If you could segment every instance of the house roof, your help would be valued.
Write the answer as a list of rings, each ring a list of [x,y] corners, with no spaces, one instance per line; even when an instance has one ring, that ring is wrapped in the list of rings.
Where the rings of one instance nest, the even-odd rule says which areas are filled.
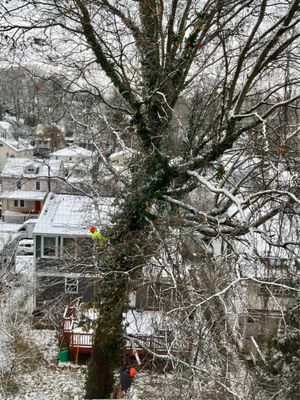
[[[125,314],[124,312],[123,316],[126,327],[126,335],[148,335],[155,334],[157,330],[166,328],[166,323],[163,317],[163,313],[160,311],[147,311],[139,312],[135,310],[130,310]]]
[[[79,146],[73,145],[72,146],[66,147],[62,149],[56,151],[52,153],[51,152],[51,156],[69,157],[73,156],[74,157],[91,157],[93,154],[94,153],[90,150],[88,150]]]
[[[123,322],[126,328],[126,335],[134,336],[138,338],[140,336],[150,336],[156,334],[161,330],[164,330],[168,328],[168,326],[163,314],[161,311],[147,311],[139,312],[135,310],[130,310],[126,313],[123,313]],[[85,309],[81,312],[85,317],[92,321],[98,318],[99,314],[96,310],[90,309]],[[91,328],[87,331],[86,327],[78,326],[75,321],[75,326],[72,331],[75,333],[93,333],[93,329]]]
[[[40,215],[38,219],[33,234],[40,234],[58,235],[69,236],[90,236],[89,227],[92,225],[96,225],[100,230],[109,224],[111,215],[114,211],[113,200],[115,199],[106,197],[98,198],[96,202],[86,196],[58,194],[50,193],[47,199]]]
[[[8,130],[11,126],[11,124],[9,122],[5,121],[0,121],[0,127],[4,129],[4,130]]]
[[[125,162],[125,163],[129,161],[136,153],[137,152],[133,149],[128,148],[118,152],[112,153],[109,157],[110,161],[113,162],[121,162],[119,163]]]
[[[34,191],[14,190],[16,191],[6,191],[0,194],[0,198],[10,199],[19,200],[33,200],[40,201],[45,199],[47,192],[35,191]]]
[[[49,169],[50,167],[50,177],[54,177],[59,175],[59,171],[62,164],[62,160],[44,160],[40,159],[20,158],[9,158],[6,163],[1,174],[2,177],[14,177],[19,178],[23,176],[27,178],[48,178]],[[38,168],[37,173],[26,173],[26,168],[32,166]]]
[[[19,140],[1,138],[0,141],[5,144],[11,148],[16,152],[29,151],[33,150],[33,146],[30,145],[27,141],[22,139],[17,139]]]

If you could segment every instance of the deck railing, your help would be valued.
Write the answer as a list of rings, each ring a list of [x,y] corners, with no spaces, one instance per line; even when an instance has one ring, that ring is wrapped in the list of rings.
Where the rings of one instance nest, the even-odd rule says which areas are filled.
[[[81,331],[78,332],[78,326],[76,326],[78,310],[82,299],[78,298],[73,301],[65,310],[63,316],[61,325],[63,334],[68,338],[69,347],[71,351],[76,351],[77,353],[84,352],[92,352],[94,335],[92,331],[87,332]],[[178,352],[179,350],[173,342],[174,339],[168,330],[166,333],[161,335],[138,335],[140,334],[132,335],[127,335],[124,342],[125,352],[142,353],[148,349],[154,353],[163,354]]]
[[[69,344],[70,348],[79,348],[92,349],[93,345],[93,333],[83,333],[85,332],[76,333],[72,332],[70,335],[70,340]]]
[[[64,335],[65,333],[70,334],[74,327],[74,323],[77,317],[78,309],[79,306],[82,300],[81,296],[78,298],[74,299],[70,306],[67,306],[63,314],[61,325],[62,331]]]

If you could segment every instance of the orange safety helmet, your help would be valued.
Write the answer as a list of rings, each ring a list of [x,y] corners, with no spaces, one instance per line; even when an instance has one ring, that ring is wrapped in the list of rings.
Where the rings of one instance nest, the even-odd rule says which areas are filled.
[[[129,371],[129,375],[132,379],[133,378],[136,376],[136,369],[134,368],[130,368]]]
[[[97,230],[96,226],[91,226],[89,229],[90,233],[92,234]]]

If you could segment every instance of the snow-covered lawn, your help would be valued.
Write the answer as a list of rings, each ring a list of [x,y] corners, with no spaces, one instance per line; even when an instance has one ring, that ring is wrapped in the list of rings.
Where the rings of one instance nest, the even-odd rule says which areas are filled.
[[[30,359],[30,355],[20,366],[13,375],[12,381],[8,391],[12,391],[13,393],[6,395],[5,399],[10,400],[34,400],[47,399],[51,400],[70,399],[84,399],[84,372],[87,367],[81,366],[76,366],[70,363],[61,363],[57,361],[58,349],[55,331],[39,330],[34,330],[28,329],[26,340],[34,341],[36,347],[34,350],[35,359]]]
[[[3,284],[0,288],[0,400],[55,400],[66,399],[80,400],[84,399],[84,387],[86,366],[78,365],[68,362],[58,362],[58,356],[59,352],[58,337],[56,330],[34,329],[31,323],[31,316],[33,301],[32,295],[33,291],[32,270],[33,257],[27,256],[16,256],[16,262],[15,275],[11,275],[5,279]],[[149,378],[147,373],[141,373],[126,398],[128,399],[151,398],[150,394],[152,390],[150,384],[145,382],[145,378]],[[145,397],[141,396],[144,391],[149,394]]]
[[[16,275],[5,280],[0,289],[0,399],[15,400],[29,399],[34,400],[49,399],[84,399],[84,376],[85,366],[76,366],[70,363],[58,363],[58,340],[56,330],[42,330],[34,329],[31,323],[31,315],[33,300],[32,295],[33,291],[32,280],[32,257],[16,257]]]

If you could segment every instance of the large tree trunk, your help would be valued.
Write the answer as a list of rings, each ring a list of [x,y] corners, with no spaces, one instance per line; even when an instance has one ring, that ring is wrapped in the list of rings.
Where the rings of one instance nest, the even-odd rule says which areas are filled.
[[[150,224],[146,221],[152,217],[148,210],[158,193],[158,189],[166,187],[168,179],[158,162],[158,169],[153,168],[153,176],[158,175],[158,181],[154,180],[152,184],[146,183],[144,178],[149,176],[139,172],[133,180],[133,187],[117,217],[117,222],[109,234],[110,242],[107,246],[99,255],[99,263],[102,274],[99,284],[99,296],[97,300],[100,316],[95,334],[92,359],[88,369],[88,375],[86,383],[86,399],[101,398],[109,398],[113,391],[114,385],[114,371],[122,362],[122,353],[124,349],[124,333],[123,315],[128,308],[129,283],[135,282],[137,277],[141,274],[142,268],[153,253],[155,244],[152,237],[148,237]],[[154,160],[152,165],[156,166]]]

